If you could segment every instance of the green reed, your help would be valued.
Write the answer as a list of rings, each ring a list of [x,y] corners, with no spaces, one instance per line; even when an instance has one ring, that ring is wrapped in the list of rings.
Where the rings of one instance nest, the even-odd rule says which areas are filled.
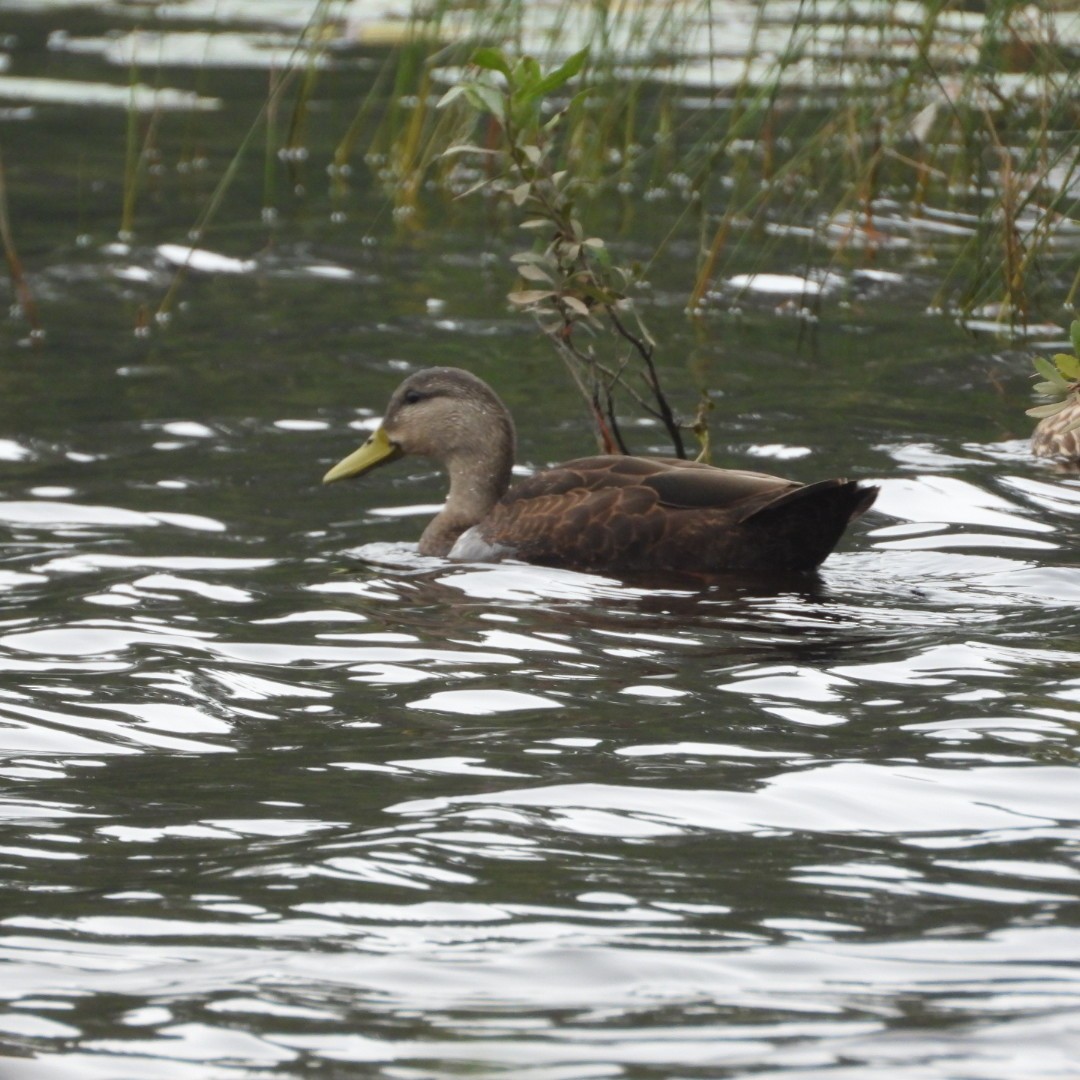
[[[1061,282],[1061,224],[1076,221],[1080,141],[1080,87],[1075,65],[1056,37],[1055,8],[992,0],[977,14],[959,0],[928,0],[919,8],[809,0],[781,6],[766,0],[743,8],[700,0],[561,1],[550,9],[548,32],[533,28],[537,7],[522,0],[435,0],[415,7],[385,51],[370,87],[332,137],[329,196],[339,221],[354,207],[349,172],[366,166],[385,193],[382,207],[355,207],[368,226],[388,211],[403,229],[420,229],[431,206],[444,217],[474,213],[462,196],[481,187],[501,195],[483,204],[494,225],[507,226],[516,214],[494,110],[462,111],[435,107],[448,86],[475,79],[477,48],[496,49],[512,64],[534,53],[550,71],[586,41],[590,56],[575,80],[543,104],[560,121],[541,140],[545,160],[573,181],[574,218],[584,235],[614,252],[625,235],[640,249],[643,221],[652,248],[641,266],[622,266],[629,293],[676,239],[696,242],[697,260],[685,269],[686,310],[697,316],[715,307],[716,286],[734,273],[770,269],[801,245],[806,268],[889,260],[900,241],[937,268],[934,305],[945,313],[993,312],[1003,325],[1026,321],[1040,306],[1075,303],[1080,281]],[[302,199],[312,100],[325,77],[316,59],[335,29],[333,0],[323,0],[296,46],[308,58],[271,77],[265,106],[208,200],[192,234],[200,238],[211,223],[256,130],[264,134],[264,210],[276,205],[277,173],[285,162],[295,194]],[[558,320],[566,315],[566,296],[590,306],[598,301],[562,288],[577,271],[554,250]],[[748,12],[740,54],[725,53],[722,29],[734,9]],[[586,381],[600,429],[617,428],[609,396],[597,395],[591,373]],[[137,191],[136,127],[129,121],[129,190]],[[578,242],[568,216],[554,229],[568,251]],[[930,229],[944,219],[964,226],[945,238]],[[708,45],[697,59],[684,45],[696,33]],[[637,354],[651,362],[652,341],[642,331]],[[705,440],[703,404],[692,427]],[[463,144],[477,151],[470,157],[445,152]],[[612,285],[602,303],[619,314]],[[182,269],[159,311],[169,309]],[[279,123],[294,86],[287,124]]]
[[[699,229],[701,253],[695,277],[688,285],[688,308],[698,310],[714,282],[746,253],[738,239],[763,226],[811,227],[823,240],[839,231],[848,241],[830,242],[836,258],[855,248],[869,259],[888,239],[878,225],[882,200],[903,201],[905,213],[917,219],[923,207],[974,215],[973,233],[951,253],[938,303],[965,311],[995,301],[1005,321],[1026,319],[1041,257],[1050,250],[1059,216],[1075,213],[1073,189],[1078,130],[1077,79],[1056,39],[1050,16],[1010,0],[990,2],[971,49],[961,4],[935,0],[924,5],[921,22],[905,23],[888,4],[873,10],[872,25],[847,6],[838,22],[836,5],[810,0],[795,7],[780,48],[767,0],[757,6],[741,77],[720,93],[719,107],[692,116],[674,100],[687,62],[678,58],[677,45],[695,19],[711,25],[717,14],[709,3],[681,4],[674,0],[603,5],[567,3],[551,22],[559,24],[576,13],[593,48],[588,78],[594,91],[588,108],[575,110],[561,135],[574,176],[592,182],[594,198],[609,204],[613,188],[628,201],[674,174],[685,178],[689,203],[673,215],[671,236],[688,227]],[[430,89],[441,65],[461,62],[462,47],[442,46],[426,58],[402,54],[391,105],[378,132],[381,160],[392,159],[388,197],[414,206],[420,183],[416,171],[430,168],[443,135],[430,111]],[[473,33],[509,49],[521,34],[520,5],[501,0],[471,6]],[[431,36],[446,32],[448,13],[443,6],[430,24]],[[897,41],[905,46],[904,62],[889,62],[889,49]],[[715,207],[717,175],[723,176],[728,190]],[[763,67],[767,36],[773,43],[770,63]],[[475,41],[458,21],[458,39]]]

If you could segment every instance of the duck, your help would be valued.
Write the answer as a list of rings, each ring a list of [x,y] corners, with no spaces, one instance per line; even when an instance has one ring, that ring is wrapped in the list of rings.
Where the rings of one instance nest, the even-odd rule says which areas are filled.
[[[574,570],[618,574],[653,572],[696,575],[814,571],[833,550],[850,522],[871,508],[879,488],[839,478],[804,484],[777,476],[678,459],[606,454],[580,458],[539,470],[511,487],[516,441],[514,422],[506,405],[484,380],[458,367],[432,367],[411,374],[393,392],[380,425],[360,447],[332,467],[323,478],[324,484],[359,477],[402,457],[417,456],[440,464],[449,478],[449,497],[419,538],[418,554],[471,562],[495,562],[507,559]]]
[[[1031,449],[1034,456],[1056,459],[1074,466],[1080,464],[1080,387],[1075,387],[1070,390],[1067,404],[1057,412],[1040,420],[1032,434]]]

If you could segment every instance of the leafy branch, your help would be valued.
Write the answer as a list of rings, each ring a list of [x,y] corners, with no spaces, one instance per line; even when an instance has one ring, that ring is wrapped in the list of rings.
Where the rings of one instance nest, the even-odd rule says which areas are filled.
[[[492,187],[522,214],[521,228],[537,234],[534,246],[510,256],[522,285],[507,297],[513,305],[532,314],[557,351],[590,409],[600,447],[607,453],[628,453],[616,414],[616,394],[622,392],[665,428],[677,457],[687,457],[681,426],[661,385],[655,359],[655,344],[626,294],[638,277],[633,267],[616,266],[602,238],[587,235],[575,211],[575,195],[582,182],[554,165],[557,129],[567,114],[582,102],[590,91],[582,90],[545,120],[545,99],[563,89],[585,69],[589,49],[583,49],[546,74],[534,58],[524,55],[512,63],[502,50],[484,46],[470,58],[476,74],[453,87],[440,101],[440,108],[460,99],[479,117],[494,119],[499,145],[493,149],[468,141],[451,147],[442,155],[485,154],[494,165],[486,178],[465,193]],[[615,344],[615,356],[601,357],[588,338],[607,328]]]

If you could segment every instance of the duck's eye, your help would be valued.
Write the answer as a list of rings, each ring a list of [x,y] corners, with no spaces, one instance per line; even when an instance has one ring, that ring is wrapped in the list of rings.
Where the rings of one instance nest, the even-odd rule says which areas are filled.
[[[404,396],[403,400],[405,404],[415,404],[423,399],[423,395],[418,390],[409,390]]]

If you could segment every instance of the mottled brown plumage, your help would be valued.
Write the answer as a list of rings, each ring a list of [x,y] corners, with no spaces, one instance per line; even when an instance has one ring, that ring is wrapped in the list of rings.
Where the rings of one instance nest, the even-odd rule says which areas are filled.
[[[442,463],[450,476],[450,491],[445,507],[426,528],[418,546],[421,553],[477,561],[514,558],[531,563],[619,573],[657,571],[701,574],[735,570],[762,572],[812,570],[831,552],[849,522],[872,505],[878,490],[838,478],[807,485],[774,476],[677,460],[619,456],[590,456],[540,471],[508,490],[514,450],[514,428],[507,409],[487,384],[459,368],[434,368],[412,375],[393,394],[381,428],[360,449],[326,473],[325,483],[362,473],[406,453],[429,457]]]
[[[1037,456],[1055,458],[1075,463],[1080,463],[1080,428],[1066,429],[1080,423],[1080,391],[1074,389],[1070,394],[1068,404],[1056,414],[1042,419],[1037,425],[1032,436],[1032,452]]]

